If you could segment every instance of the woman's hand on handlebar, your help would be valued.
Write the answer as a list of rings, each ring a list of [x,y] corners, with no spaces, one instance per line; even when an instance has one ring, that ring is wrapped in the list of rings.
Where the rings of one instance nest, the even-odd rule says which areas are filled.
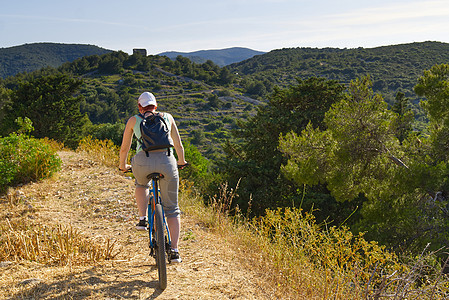
[[[124,173],[132,171],[132,166],[128,164],[127,165],[126,163],[125,168],[123,168],[119,167],[119,170]]]
[[[189,164],[189,163],[184,161],[184,163],[182,164],[179,163],[179,161],[177,165],[178,169],[182,169],[188,166]]]
[[[132,172],[132,166],[127,164],[126,166],[125,164],[125,169],[121,168],[119,168],[119,171],[124,172],[122,173]],[[188,162],[184,162],[184,164],[179,164],[179,161],[177,165],[178,169],[182,169],[188,166],[189,164]]]

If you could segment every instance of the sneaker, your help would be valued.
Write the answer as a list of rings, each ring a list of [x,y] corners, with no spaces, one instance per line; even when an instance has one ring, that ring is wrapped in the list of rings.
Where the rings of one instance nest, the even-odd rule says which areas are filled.
[[[181,259],[178,251],[174,251],[173,249],[170,249],[169,259],[171,263],[181,263],[182,261],[182,259]]]
[[[136,224],[136,229],[139,230],[147,230],[147,220],[145,219],[139,220],[139,222],[140,223]]]

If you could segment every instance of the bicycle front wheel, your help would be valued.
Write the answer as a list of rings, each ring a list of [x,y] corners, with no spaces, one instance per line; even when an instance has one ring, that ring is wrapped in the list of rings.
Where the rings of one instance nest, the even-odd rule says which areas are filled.
[[[166,256],[165,241],[164,226],[163,213],[161,204],[156,204],[155,211],[156,235],[157,238],[156,243],[157,243],[156,248],[156,261],[158,269],[159,283],[161,289],[164,290],[167,286],[167,279]]]

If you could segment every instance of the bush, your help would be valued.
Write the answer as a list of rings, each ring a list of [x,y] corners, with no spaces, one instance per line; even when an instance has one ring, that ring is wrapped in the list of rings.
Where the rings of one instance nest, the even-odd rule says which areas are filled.
[[[192,130],[190,134],[192,137],[193,138],[189,141],[193,144],[196,145],[202,144],[203,143],[205,139],[205,135],[203,130],[199,129],[194,129],[196,130]]]
[[[214,131],[218,129],[223,127],[223,122],[221,121],[213,121],[209,123],[205,126],[206,130],[210,131]]]
[[[187,179],[194,182],[197,187],[202,191],[206,187],[213,178],[210,168],[212,167],[210,161],[205,158],[195,146],[187,142],[184,142],[185,155],[186,159],[190,166],[180,172],[180,177],[183,179]]]
[[[0,172],[2,175],[0,178],[0,193],[4,192],[8,186],[12,186],[17,184],[40,180],[49,177],[60,169],[61,161],[56,153],[56,149],[43,140],[36,139],[22,134],[12,134],[8,136],[0,139]]]

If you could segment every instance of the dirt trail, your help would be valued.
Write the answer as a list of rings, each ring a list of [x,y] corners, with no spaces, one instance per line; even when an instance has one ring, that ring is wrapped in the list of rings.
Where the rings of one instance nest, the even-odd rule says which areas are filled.
[[[157,271],[152,258],[148,256],[147,235],[134,229],[137,210],[134,203],[132,180],[125,178],[115,170],[91,161],[80,153],[60,151],[60,156],[63,161],[63,167],[57,178],[21,187],[20,192],[30,209],[26,217],[42,223],[59,223],[72,226],[87,236],[114,240],[116,249],[120,249],[120,253],[114,260],[102,262],[92,266],[49,266],[27,262],[16,262],[0,263],[0,282],[6,286],[0,287],[0,299],[172,299],[271,299],[266,283],[261,275],[251,269],[231,242],[217,240],[216,236],[191,216],[183,214],[180,249],[183,260],[181,264],[167,266],[169,283],[166,290],[162,291],[157,288]]]

